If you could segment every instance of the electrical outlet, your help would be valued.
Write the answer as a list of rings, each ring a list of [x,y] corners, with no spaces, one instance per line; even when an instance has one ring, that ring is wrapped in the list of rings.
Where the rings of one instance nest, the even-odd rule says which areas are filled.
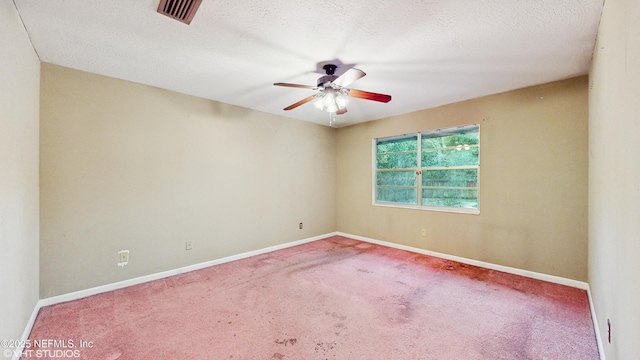
[[[122,250],[118,252],[118,256],[119,262],[116,264],[120,267],[123,267],[128,264],[129,258],[129,250]]]
[[[187,241],[186,240],[185,245],[186,250],[192,250],[192,243],[191,241]]]
[[[426,229],[421,229],[421,235],[422,237],[426,237],[427,236],[427,232]]]
[[[303,229],[303,224],[301,221],[299,224],[299,229]]]

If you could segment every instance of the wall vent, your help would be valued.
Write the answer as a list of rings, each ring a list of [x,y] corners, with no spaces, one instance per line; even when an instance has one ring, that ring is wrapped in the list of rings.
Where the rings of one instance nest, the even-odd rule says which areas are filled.
[[[184,23],[189,24],[192,20],[202,0],[161,0],[158,7],[157,11],[160,13]]]

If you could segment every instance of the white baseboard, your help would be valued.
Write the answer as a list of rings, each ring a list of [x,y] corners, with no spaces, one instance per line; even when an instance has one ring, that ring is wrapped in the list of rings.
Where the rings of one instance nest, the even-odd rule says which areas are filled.
[[[594,305],[591,292],[590,290],[590,286],[587,287],[587,292],[592,319],[593,324],[595,332],[595,335],[599,352],[600,360],[605,360],[605,356],[603,343],[598,322]]]
[[[413,247],[384,241],[341,232],[337,232],[336,235],[398,249],[445,259],[476,266],[531,278],[581,289],[586,290],[597,344],[600,357],[600,360],[605,360],[605,355],[594,305],[589,284],[585,282],[565,278],[526,270],[494,264],[471,259],[440,253]]]
[[[163,272],[148,275],[105,285],[91,288],[57,296],[41,299],[37,302],[23,333],[21,339],[22,343],[26,343],[32,330],[34,324],[39,311],[42,307],[75,300],[102,293],[160,279],[220,264],[234,261],[303,244],[315,241],[336,235],[336,233],[330,233],[260,249],[210,261],[179,268]],[[11,360],[19,360],[24,347],[15,350]]]
[[[445,254],[408,246],[384,241],[360,236],[346,233],[337,232],[336,235],[398,249],[445,259],[476,266],[531,278],[581,289],[586,290],[588,298],[593,325],[594,327],[596,340],[600,357],[600,360],[605,360],[605,355],[594,305],[589,284],[585,282],[575,280],[521,269],[494,264],[466,258]]]
[[[422,249],[342,232],[334,232],[247,252],[188,266],[126,280],[110,284],[95,287],[53,297],[42,299],[37,303],[41,307],[74,300],[102,293],[164,278],[212,266],[242,259],[299,245],[337,235],[388,247],[441,258],[471,265],[550,282],[587,290],[589,286],[586,282],[505,266]]]
[[[517,275],[568,286],[586,290],[588,289],[588,283],[575,280],[546,274],[500,265],[485,262],[436,252],[413,247],[384,241],[341,232],[337,232],[337,235],[384,246],[445,259],[454,261],[466,264]]]
[[[471,265],[536,279],[582,289],[587,291],[596,338],[601,360],[605,359],[597,320],[588,283],[571,279],[500,265],[485,262],[432,251],[351,234],[340,232],[334,232],[247,252],[205,262],[162,272],[135,278],[52,297],[39,300],[23,333],[22,339],[26,341],[30,333],[40,308],[47,306],[79,299],[98,294],[164,278],[216,265],[234,261],[283,249],[327,238],[336,235],[384,246],[445,259]],[[20,359],[14,356],[14,360]]]
[[[27,323],[21,337],[21,343],[23,345],[13,350],[13,356],[10,358],[13,360],[19,360],[20,356],[19,355],[23,352],[25,343],[28,339],[36,319],[40,308],[41,308],[40,301],[38,301],[35,306]]]
[[[42,307],[75,300],[98,294],[123,288],[160,279],[216,265],[234,261],[279,250],[323,239],[338,234],[334,232],[277,245],[213,260],[158,273],[148,275],[101,286],[91,288],[39,300],[36,305],[22,335],[23,344],[28,339],[39,311]],[[21,358],[15,354],[21,354],[23,348],[15,350],[12,360],[18,360]]]
[[[213,266],[279,250],[311,242],[326,238],[335,235],[335,232],[321,235],[295,241],[264,248],[230,256],[205,262],[157,273],[147,275],[109,284],[95,287],[57,296],[41,299],[39,303],[41,307],[79,299],[98,294],[123,288],[160,279]]]

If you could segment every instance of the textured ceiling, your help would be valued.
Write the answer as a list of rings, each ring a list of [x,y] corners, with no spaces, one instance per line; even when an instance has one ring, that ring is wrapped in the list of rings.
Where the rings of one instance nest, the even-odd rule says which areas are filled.
[[[275,81],[316,85],[318,62],[335,59],[363,70],[367,75],[349,87],[392,95],[393,99],[387,104],[351,98],[347,114],[339,115],[337,125],[342,126],[420,110],[463,100],[585,74],[590,66],[603,0],[398,0],[392,1],[348,0],[304,1],[292,0],[203,0],[190,26],[156,13],[159,0],[14,0],[38,55],[42,61],[171,90],[288,117],[328,125],[328,115],[309,103],[290,111],[282,111],[284,107],[313,94],[313,90],[272,86]]]

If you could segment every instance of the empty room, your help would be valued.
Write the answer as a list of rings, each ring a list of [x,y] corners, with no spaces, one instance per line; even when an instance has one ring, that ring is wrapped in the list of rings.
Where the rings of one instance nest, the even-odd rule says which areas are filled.
[[[15,359],[451,359],[640,359],[640,151],[640,23],[640,2],[628,0],[508,1],[327,1],[323,2],[182,0],[0,0],[0,269],[4,291],[0,301],[0,358]]]

